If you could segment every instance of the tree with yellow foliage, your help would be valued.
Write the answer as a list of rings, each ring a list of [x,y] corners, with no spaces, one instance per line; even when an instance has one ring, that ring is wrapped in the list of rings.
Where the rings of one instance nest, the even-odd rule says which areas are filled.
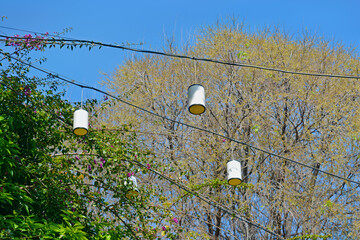
[[[103,114],[105,123],[115,126],[120,123],[131,123],[139,134],[139,138],[155,153],[162,171],[172,178],[232,209],[249,221],[263,226],[287,239],[324,239],[331,236],[335,239],[360,238],[359,193],[358,186],[322,173],[316,170],[323,170],[342,177],[359,181],[359,105],[360,87],[357,80],[293,74],[288,73],[159,56],[132,56],[105,81],[105,85],[128,101],[166,117],[210,130],[253,146],[314,167],[310,169],[219,137],[147,114],[128,106],[117,104]],[[247,30],[244,25],[234,22],[201,28],[195,37],[193,45],[176,48],[172,42],[166,48],[166,52],[214,59],[234,63],[242,63],[299,72],[358,75],[359,61],[356,51],[325,39],[307,34],[300,36],[290,36],[276,29],[267,29],[255,32]],[[157,206],[167,210],[179,220],[179,227],[187,230],[180,234],[180,239],[274,239],[270,235],[252,225],[236,219],[217,208],[211,206],[159,179],[153,178],[151,184],[157,186],[162,195]],[[202,84],[206,92],[206,112],[199,116],[190,115],[187,108],[187,88],[193,84]],[[232,159],[241,161],[243,180],[242,184],[236,187],[229,186],[226,180],[226,163]]]

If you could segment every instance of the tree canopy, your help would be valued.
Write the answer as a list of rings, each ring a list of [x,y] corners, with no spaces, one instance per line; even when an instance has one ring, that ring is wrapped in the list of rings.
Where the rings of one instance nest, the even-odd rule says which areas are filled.
[[[122,104],[117,105],[105,111],[104,123],[108,125],[123,123],[132,123],[140,138],[156,156],[155,161],[174,179],[232,209],[250,222],[259,224],[288,239],[357,238],[360,234],[358,213],[359,193],[358,185],[318,172],[321,170],[359,182],[359,106],[358,101],[360,88],[355,79],[339,79],[321,76],[296,75],[279,72],[154,55],[132,56],[108,76],[104,84],[123,99],[174,121],[169,121]],[[207,58],[233,63],[243,63],[300,72],[337,74],[358,76],[359,60],[355,50],[310,34],[294,37],[274,29],[267,29],[256,32],[247,30],[244,25],[234,22],[205,27],[198,32],[192,45],[179,46],[170,41],[164,48],[166,53]],[[179,225],[187,230],[179,238],[228,239],[273,239],[274,237],[255,226],[235,218],[218,208],[209,205],[164,182],[158,182],[164,194],[163,205],[179,215]],[[203,85],[206,92],[206,112],[199,116],[190,115],[187,108],[187,88],[194,83]],[[242,162],[243,183],[236,187],[229,186],[226,180],[226,164],[231,158]],[[200,127],[243,142],[254,147],[245,146],[196,129],[188,127],[175,121]],[[313,169],[258,151],[256,147],[313,167]]]

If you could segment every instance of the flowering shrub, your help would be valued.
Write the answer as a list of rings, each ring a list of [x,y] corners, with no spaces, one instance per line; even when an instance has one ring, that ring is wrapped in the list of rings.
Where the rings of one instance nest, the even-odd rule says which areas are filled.
[[[15,35],[11,38],[7,38],[6,41],[6,46],[13,46],[17,50],[21,48],[25,48],[29,50],[35,50],[35,51],[39,50],[43,50],[46,45],[46,41],[40,41],[40,39],[44,39],[49,35],[46,32],[44,36],[40,36],[38,35],[34,37],[30,34],[27,34],[22,37],[18,35]]]
[[[157,193],[151,187],[139,184],[138,188],[139,194],[129,198],[125,197],[130,188],[124,184],[128,177],[136,175],[140,182],[144,175],[149,174],[151,169],[157,167],[152,162],[151,153],[139,147],[134,135],[128,134],[130,127],[124,126],[118,131],[90,131],[87,136],[79,137],[72,133],[72,121],[74,106],[62,99],[64,93],[56,93],[57,82],[27,76],[27,69],[10,61],[8,69],[1,69],[0,102],[0,202],[2,211],[0,213],[0,239],[34,238],[49,239],[136,239],[154,239],[162,235],[161,228],[162,220],[151,216],[161,216],[171,222],[170,212],[152,206],[152,201],[159,198]],[[34,37],[29,34],[22,37],[16,36],[7,40],[7,46],[13,46],[19,57],[23,57],[31,50],[43,50],[47,41],[39,41],[48,35]],[[90,112],[99,107],[96,101],[88,101],[84,107]],[[175,228],[167,227],[166,236],[170,238],[176,238]],[[140,162],[144,166],[142,170],[135,166],[132,160]],[[105,98],[104,106],[110,102]],[[173,223],[177,223],[177,219],[173,218]]]

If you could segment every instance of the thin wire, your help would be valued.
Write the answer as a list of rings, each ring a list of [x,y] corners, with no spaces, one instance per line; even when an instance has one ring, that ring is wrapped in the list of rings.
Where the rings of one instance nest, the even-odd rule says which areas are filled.
[[[83,106],[83,88],[81,88],[81,110]]]
[[[194,68],[195,74],[194,73],[195,76],[195,80],[194,78],[195,82],[194,82],[196,85],[197,81],[197,71],[196,60],[194,60]]]
[[[57,37],[60,35],[48,34],[40,32],[39,32],[28,30],[21,29],[9,27],[1,26],[0,27],[1,28],[12,30],[25,32],[32,33],[40,35],[45,35],[50,36]],[[65,36],[61,37],[64,38],[71,40],[75,40],[75,39],[67,37],[63,37]]]
[[[231,157],[232,159],[230,160],[235,160],[234,157],[234,153],[233,155],[234,151],[233,142],[231,142]]]
[[[220,60],[206,58],[194,57],[189,56],[185,55],[174,54],[157,51],[149,50],[145,50],[117,45],[98,42],[86,40],[75,39],[73,40],[61,38],[55,39],[56,38],[48,39],[42,39],[34,39],[38,41],[53,42],[53,44],[59,44],[61,42],[85,43],[94,46],[101,46],[120,49],[135,52],[148,54],[152,54],[170,57],[175,58],[186,59],[190,59],[199,61],[208,62],[225,65],[234,66],[257,69],[268,71],[272,71],[279,72],[286,74],[302,75],[307,76],[324,77],[335,78],[356,79],[360,79],[360,76],[344,75],[323,74],[319,73],[302,72],[292,71],[274,68],[263,66],[249,64],[228,62]],[[0,35],[0,37],[11,39],[16,39],[23,40],[28,38],[20,37],[15,37],[3,35]]]
[[[333,177],[353,183],[360,185],[360,182],[353,180],[349,178],[343,177],[337,175],[317,168],[300,162],[294,160],[280,155],[275,153],[270,152],[241,141],[235,139],[200,127],[195,126],[172,119],[153,112],[151,111],[133,104],[122,99],[97,88],[73,82],[64,78],[46,71],[29,63],[24,62],[18,58],[10,56],[11,58],[20,62],[28,66],[55,77],[68,83],[84,88],[93,90],[113,98],[125,104],[138,109],[142,111],[150,114],[162,119],[184,126],[201,131],[223,138],[227,139],[234,142],[251,148],[259,151],[273,156],[290,162],[322,173]]]

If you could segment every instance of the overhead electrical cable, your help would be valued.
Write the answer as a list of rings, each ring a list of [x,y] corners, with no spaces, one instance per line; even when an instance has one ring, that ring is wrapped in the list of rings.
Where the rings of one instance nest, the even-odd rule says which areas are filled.
[[[330,176],[336,178],[353,183],[360,185],[360,182],[325,171],[313,166],[308,165],[280,155],[275,153],[273,153],[255,146],[249,144],[221,134],[211,131],[207,129],[195,126],[176,120],[158,114],[146,109],[133,104],[100,89],[90,86],[80,84],[51,73],[29,63],[27,63],[15,57],[11,56],[9,57],[21,63],[30,67],[38,70],[51,76],[55,77],[68,83],[79,87],[93,90],[115,99],[125,104],[137,109],[155,116],[162,119],[184,126],[201,131],[223,138],[251,148],[251,149],[259,151],[290,162],[313,170]]]
[[[120,49],[135,52],[141,53],[158,55],[170,57],[175,58],[195,60],[196,61],[209,62],[218,64],[243,67],[248,68],[258,69],[262,70],[279,72],[287,74],[299,75],[319,77],[339,78],[352,79],[360,79],[360,76],[345,75],[335,74],[328,74],[316,73],[304,72],[292,71],[281,69],[263,66],[242,63],[228,62],[220,60],[207,58],[196,57],[184,55],[168,53],[158,51],[133,48],[124,46],[93,41],[87,40],[74,39],[54,38],[40,39],[42,38],[34,38],[35,41],[51,42],[54,44],[59,44],[69,42],[73,43],[86,44],[89,46],[101,46]],[[10,39],[15,39],[24,40],[29,39],[24,37],[16,37],[12,36],[0,35],[0,37],[6,38],[3,40]]]

